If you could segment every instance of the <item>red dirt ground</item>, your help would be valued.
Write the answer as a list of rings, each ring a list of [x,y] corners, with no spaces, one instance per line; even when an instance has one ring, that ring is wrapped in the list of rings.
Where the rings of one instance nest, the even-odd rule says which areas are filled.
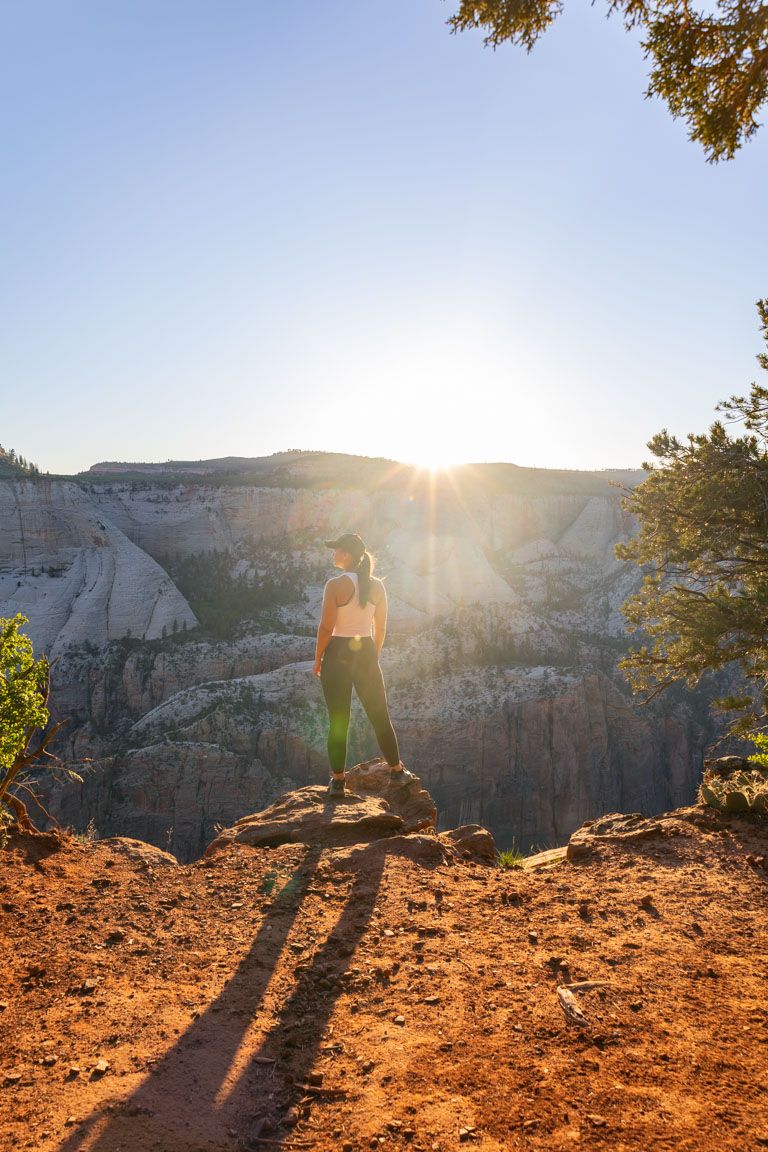
[[[143,868],[105,846],[16,837],[0,855],[2,926],[0,1121],[3,1148],[55,1152],[211,1152],[273,1148],[454,1150],[676,1150],[756,1152],[768,1144],[768,930],[766,923],[768,833],[764,826],[698,809],[683,810],[643,840],[603,843],[580,862],[510,872],[466,862],[428,866],[410,857],[401,839],[355,851],[294,845],[258,850],[239,847],[192,866]],[[558,1004],[557,985],[580,980],[607,980],[609,986],[576,994],[589,1023],[582,1028],[569,1023]]]

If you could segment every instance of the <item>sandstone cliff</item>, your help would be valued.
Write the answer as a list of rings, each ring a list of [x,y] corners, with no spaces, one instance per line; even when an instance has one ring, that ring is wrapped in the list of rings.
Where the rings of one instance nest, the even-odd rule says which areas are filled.
[[[37,649],[55,656],[71,645],[100,644],[128,636],[150,640],[169,632],[198,625],[193,613],[165,571],[146,552],[132,543],[74,483],[42,480],[0,481],[0,616],[22,613],[29,618],[29,632]]]

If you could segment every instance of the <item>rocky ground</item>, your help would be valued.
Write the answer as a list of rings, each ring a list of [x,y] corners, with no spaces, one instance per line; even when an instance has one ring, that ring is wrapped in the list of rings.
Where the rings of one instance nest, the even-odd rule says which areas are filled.
[[[196,864],[180,866],[156,850],[121,842],[78,843],[67,838],[14,836],[0,856],[2,947],[0,1114],[4,1148],[54,1152],[233,1152],[238,1149],[405,1149],[446,1152],[463,1146],[489,1150],[755,1150],[768,1145],[767,871],[768,833],[764,825],[698,807],[654,819],[605,820],[575,835],[568,858],[509,872],[465,856],[428,832],[391,836],[368,844],[251,846],[236,837]],[[583,1023],[566,1018],[562,986],[571,985]]]

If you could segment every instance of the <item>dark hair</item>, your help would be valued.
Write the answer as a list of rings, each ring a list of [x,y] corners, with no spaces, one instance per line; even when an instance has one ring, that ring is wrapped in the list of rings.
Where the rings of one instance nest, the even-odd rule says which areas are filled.
[[[375,561],[371,553],[365,550],[360,560],[357,568],[359,601],[361,606],[364,608],[369,598],[371,585],[371,577]]]

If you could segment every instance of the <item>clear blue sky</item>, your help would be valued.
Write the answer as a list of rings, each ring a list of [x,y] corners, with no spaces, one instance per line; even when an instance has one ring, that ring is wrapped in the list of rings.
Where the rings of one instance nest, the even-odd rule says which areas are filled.
[[[247,0],[4,0],[0,4],[0,392],[0,440],[51,471],[78,471],[101,459],[142,460],[264,454],[288,448],[325,449],[404,459],[502,460],[545,467],[635,466],[648,455],[644,443],[664,425],[681,434],[707,428],[716,402],[757,378],[761,344],[754,301],[768,292],[768,126],[729,163],[712,167],[660,102],[644,100],[645,67],[640,48],[600,3],[566,0],[566,11],[529,57],[517,49],[487,50],[480,34],[449,35],[452,0],[301,0],[286,5]]]

